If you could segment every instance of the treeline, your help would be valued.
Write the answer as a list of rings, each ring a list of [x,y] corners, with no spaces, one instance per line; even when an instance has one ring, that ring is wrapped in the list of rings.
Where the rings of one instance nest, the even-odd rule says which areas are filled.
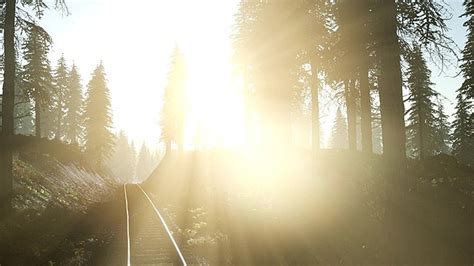
[[[3,52],[0,59],[1,70],[3,75],[3,85],[1,103],[0,180],[0,215],[10,211],[11,207],[13,176],[13,156],[14,148],[12,140],[15,134],[33,135],[39,138],[55,139],[70,144],[79,146],[87,155],[91,164],[99,170],[104,169],[104,162],[112,156],[115,138],[112,128],[112,119],[110,97],[104,68],[101,61],[94,70],[84,92],[81,83],[78,67],[74,64],[68,66],[63,55],[58,61],[54,69],[50,64],[49,55],[52,45],[52,39],[48,32],[38,24],[46,9],[51,6],[63,13],[68,14],[67,6],[63,0],[57,0],[50,3],[43,1],[25,1],[7,0],[0,3],[1,17],[1,26],[3,34]]]
[[[116,143],[114,148],[114,152],[108,163],[109,168],[116,178],[118,178],[125,183],[127,182],[132,183],[145,181],[156,167],[159,162],[161,157],[159,153],[150,149],[145,142],[141,146],[137,155],[137,151],[134,143],[129,140],[124,131],[120,131],[116,139]]]
[[[14,134],[31,135],[40,138],[54,139],[69,144],[77,145],[92,156],[91,161],[95,161],[99,168],[103,160],[108,158],[113,154],[114,136],[112,132],[112,119],[110,97],[104,68],[101,62],[95,69],[84,91],[81,81],[78,66],[74,63],[69,67],[63,54],[54,67],[50,64],[49,53],[52,47],[52,40],[46,31],[36,24],[29,24],[25,31],[25,39],[17,53],[21,58],[17,63],[15,86],[14,129]]]
[[[474,10],[472,1],[464,0],[465,14],[459,14],[466,19],[468,38],[460,63],[465,82],[458,90],[456,113],[450,126],[443,105],[444,97],[434,90],[426,60],[426,55],[441,67],[456,62],[451,60],[457,56],[456,46],[449,36],[446,21],[452,17],[445,1],[342,0],[334,1],[317,0],[311,1],[241,0],[232,37],[235,51],[235,63],[244,80],[248,116],[257,115],[270,131],[262,133],[266,141],[276,136],[276,143],[284,144],[291,141],[292,127],[297,115],[294,108],[304,103],[303,109],[311,114],[313,151],[316,155],[321,146],[320,121],[322,105],[321,93],[329,88],[338,107],[332,106],[331,111],[338,109],[330,142],[333,147],[354,150],[360,149],[368,154],[383,148],[384,157],[396,168],[404,164],[406,156],[420,158],[441,153],[451,153],[465,164],[474,164],[473,103],[473,22]]]

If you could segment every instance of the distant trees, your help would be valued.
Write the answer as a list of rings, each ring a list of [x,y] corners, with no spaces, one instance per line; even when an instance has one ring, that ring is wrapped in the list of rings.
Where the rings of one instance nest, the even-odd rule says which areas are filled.
[[[100,63],[92,73],[92,77],[87,86],[87,96],[85,104],[85,110],[84,114],[85,124],[85,140],[84,138],[85,151],[88,155],[91,162],[95,163],[96,167],[100,169],[103,167],[103,162],[111,156],[113,152],[114,141],[115,137],[112,131],[112,119],[110,97],[103,65]]]
[[[50,46],[52,41],[50,36],[40,27],[32,24],[27,36],[27,40],[23,47],[23,58],[26,62],[21,73],[22,79],[22,86],[27,92],[34,102],[35,116],[35,134],[38,138],[42,136],[42,125],[43,123],[42,118],[43,114],[51,112],[52,109],[50,105],[53,87],[53,78],[51,74],[51,69],[48,57]]]
[[[439,98],[438,100],[436,114],[436,139],[437,153],[451,154],[451,131],[450,127],[451,125],[446,114],[444,110],[444,106],[441,100]]]
[[[136,174],[136,166],[137,160],[136,155],[135,148],[126,135],[124,131],[120,131],[117,137],[115,142],[113,154],[108,162],[108,166],[116,178],[125,183],[134,181]]]
[[[347,133],[348,135],[346,119],[343,115],[340,108],[338,108],[336,114],[336,115],[330,137],[330,147],[336,149],[344,149],[348,148],[348,140]]]
[[[162,138],[166,145],[166,151],[168,155],[171,151],[174,142],[181,151],[183,148],[183,138],[185,117],[187,106],[186,97],[187,99],[186,90],[187,72],[184,58],[179,48],[180,47],[175,47],[171,59],[170,68],[168,74],[168,78],[163,97],[163,108],[161,114],[161,118]]]
[[[149,149],[146,145],[146,143],[143,143],[138,155],[137,167],[135,168],[137,169],[136,173],[137,181],[142,181],[146,180],[152,172],[153,171],[155,166],[156,166],[156,160]]]

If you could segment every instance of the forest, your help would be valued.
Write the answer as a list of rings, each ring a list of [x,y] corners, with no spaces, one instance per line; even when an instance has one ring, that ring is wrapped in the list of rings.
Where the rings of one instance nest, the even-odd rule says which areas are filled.
[[[158,26],[151,23],[132,24],[137,17],[119,18],[136,27],[121,30],[120,38],[129,39],[130,50],[114,50],[112,54],[128,70],[119,74],[116,65],[95,57],[93,67],[80,65],[91,51],[52,41],[61,26],[45,23],[54,12],[63,19],[76,19],[74,7],[82,7],[78,0],[0,0],[0,85],[0,265],[141,265],[381,265],[472,265],[474,261],[473,229],[474,173],[474,1],[429,0],[235,0],[225,4],[210,0],[195,5],[216,8],[190,18],[180,18],[186,26],[208,17],[212,24],[220,24],[212,15],[226,12],[217,8],[227,4],[233,15],[224,38],[229,47],[229,63],[216,65],[219,51],[212,57],[199,46],[191,30],[181,32],[183,39],[172,39],[168,48],[149,46],[137,35],[158,35]],[[164,73],[154,57],[142,58],[136,49],[162,49],[166,59]],[[134,76],[133,68],[156,67],[156,77]],[[117,88],[117,76],[125,76],[134,85]],[[221,35],[211,28],[196,35],[207,45],[206,35]],[[178,10],[192,10],[192,1],[180,0]],[[155,242],[170,238],[167,249],[153,246]],[[152,140],[134,137],[137,131],[148,132]],[[152,119],[137,114],[133,109],[154,113]],[[171,23],[165,26],[171,33],[182,29]],[[134,99],[154,98],[152,106]],[[159,4],[140,0],[136,7]],[[106,43],[105,39],[73,41],[82,42]],[[139,90],[140,80],[153,81]],[[124,126],[123,113],[133,126]],[[150,134],[155,123],[160,133]],[[91,3],[91,10],[100,9],[99,4]],[[87,77],[82,69],[93,69]],[[158,220],[163,229],[155,229]],[[136,5],[122,2],[115,5]]]

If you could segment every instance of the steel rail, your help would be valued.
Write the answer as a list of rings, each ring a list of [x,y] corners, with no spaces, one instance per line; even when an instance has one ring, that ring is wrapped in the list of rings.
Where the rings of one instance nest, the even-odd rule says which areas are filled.
[[[155,212],[159,218],[165,230],[175,249],[180,259],[183,266],[187,266],[187,264],[183,255],[180,249],[172,235],[172,234],[163,217],[160,212],[151,199],[141,186],[137,184],[137,185],[151,204]]]
[[[126,222],[127,240],[127,266],[130,266],[131,264],[131,247],[130,228],[130,218],[129,214],[128,197],[127,193],[126,184],[124,184],[124,194],[125,200],[126,218]]]

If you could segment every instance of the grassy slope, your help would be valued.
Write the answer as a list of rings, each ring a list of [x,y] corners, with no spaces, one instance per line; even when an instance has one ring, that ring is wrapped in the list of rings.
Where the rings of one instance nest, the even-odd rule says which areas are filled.
[[[108,241],[111,233],[107,225],[102,226],[96,223],[98,218],[97,210],[106,208],[103,202],[112,198],[117,185],[114,181],[106,176],[94,172],[85,164],[81,154],[76,148],[56,142],[44,140],[38,141],[25,137],[19,137],[17,145],[17,157],[14,162],[14,214],[0,221],[0,264],[4,263],[8,265],[29,264],[45,264],[49,262],[70,263],[74,264],[86,261],[92,257],[92,251],[98,249]]]

